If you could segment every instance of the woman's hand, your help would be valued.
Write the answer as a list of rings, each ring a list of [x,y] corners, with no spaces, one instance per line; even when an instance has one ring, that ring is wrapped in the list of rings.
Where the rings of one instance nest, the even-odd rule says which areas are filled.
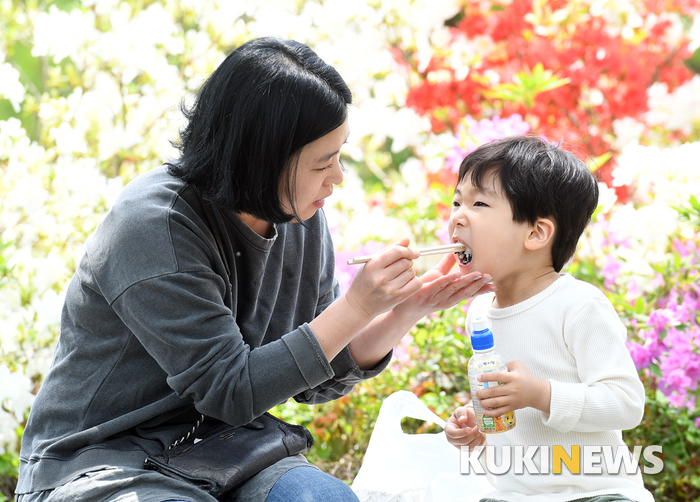
[[[398,314],[404,313],[414,315],[416,322],[424,316],[434,312],[452,307],[462,301],[479,294],[496,290],[495,286],[487,282],[492,278],[475,271],[463,276],[458,271],[450,272],[456,262],[455,255],[451,253],[444,256],[438,264],[420,277],[422,285],[418,291],[395,308]]]
[[[404,297],[395,307],[386,309],[382,315],[377,317],[354,339],[350,343],[350,352],[360,368],[371,368],[391,350],[411,328],[418,321],[427,314],[451,307],[473,295],[496,290],[495,286],[485,283],[479,272],[474,272],[465,276],[450,272],[456,262],[453,254],[447,254],[438,265],[424,274],[420,279],[412,277],[414,281],[406,284],[403,291],[407,295],[394,295],[393,299]],[[370,270],[370,266],[381,264],[377,259],[379,255],[368,261],[351,285],[352,289],[360,274]],[[409,240],[405,239],[397,244],[403,246],[403,253],[413,253],[408,256],[413,260],[419,254],[406,248]],[[339,300],[350,301],[350,291]],[[384,298],[384,308],[390,303]],[[369,303],[378,301],[368,298]],[[388,248],[380,253],[389,252]],[[389,254],[386,259],[391,259]]]
[[[457,408],[447,422],[444,429],[446,437],[449,443],[458,448],[466,446],[472,449],[486,444],[486,436],[478,430],[476,423],[476,419],[473,407],[469,403],[468,405]]]
[[[390,310],[420,290],[422,285],[421,280],[416,277],[413,267],[413,260],[419,257],[419,253],[408,248],[409,239],[405,238],[395,244],[387,247],[378,253],[359,270],[345,296],[349,304],[359,312],[373,318]]]
[[[507,362],[508,372],[499,372],[483,373],[478,376],[479,381],[486,382],[499,382],[503,384],[477,391],[476,395],[483,409],[484,415],[494,417],[522,408],[531,407],[546,413],[550,413],[551,387],[549,381],[540,379],[534,376],[521,361],[517,361]]]

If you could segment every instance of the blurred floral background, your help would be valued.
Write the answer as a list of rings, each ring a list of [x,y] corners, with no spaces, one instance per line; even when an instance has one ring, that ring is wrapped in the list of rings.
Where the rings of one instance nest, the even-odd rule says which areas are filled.
[[[344,265],[349,256],[369,253],[405,235],[416,245],[435,245],[446,239],[446,222],[459,161],[479,144],[511,134],[532,133],[562,142],[601,174],[602,202],[566,271],[599,286],[613,302],[629,331],[628,346],[647,390],[646,413],[640,426],[623,434],[628,445],[662,445],[665,469],[643,479],[659,501],[700,501],[700,325],[700,201],[700,2],[696,0],[89,0],[0,0],[0,500],[12,500],[23,424],[51,360],[58,334],[63,294],[82,252],[83,244],[127,182],[175,155],[170,143],[183,123],[178,107],[232,49],[252,37],[271,35],[303,41],[341,72],[354,93],[349,144],[343,150],[350,172],[325,209],[337,243],[337,277],[346,288],[357,268]],[[308,426],[318,441],[308,457],[326,470],[350,483],[356,474],[383,398],[398,390],[411,390],[443,418],[469,398],[466,365],[472,349],[462,327],[467,304],[424,318],[398,346],[390,369],[337,402],[313,408],[290,402],[275,409],[278,415]],[[435,264],[427,256],[416,264],[422,271]],[[406,429],[419,433],[425,426],[408,423]]]

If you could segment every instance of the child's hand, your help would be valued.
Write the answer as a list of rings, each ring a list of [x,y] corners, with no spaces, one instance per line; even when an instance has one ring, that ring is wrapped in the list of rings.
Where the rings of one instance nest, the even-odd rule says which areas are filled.
[[[495,290],[495,286],[486,282],[490,280],[490,276],[475,271],[463,276],[458,271],[450,272],[456,262],[453,253],[446,255],[438,264],[420,277],[422,285],[419,291],[397,306],[397,310],[411,313],[419,319],[431,313],[449,308],[473,296]]]
[[[474,411],[472,405],[468,405],[457,408],[445,425],[445,434],[449,443],[458,448],[465,446],[472,448],[486,444],[486,436],[478,430]]]
[[[413,267],[413,260],[419,257],[419,253],[408,248],[409,239],[405,238],[395,244],[388,246],[374,256],[360,270],[354,278],[348,291],[345,296],[349,304],[358,312],[373,318],[391,309],[420,290],[422,283],[415,275]]]
[[[494,417],[519,409],[527,407],[532,407],[546,413],[550,412],[551,387],[549,382],[538,378],[531,374],[525,365],[518,361],[507,362],[508,372],[496,372],[479,374],[478,380],[482,382],[499,382],[503,384],[478,391],[476,395],[483,409],[484,415]]]

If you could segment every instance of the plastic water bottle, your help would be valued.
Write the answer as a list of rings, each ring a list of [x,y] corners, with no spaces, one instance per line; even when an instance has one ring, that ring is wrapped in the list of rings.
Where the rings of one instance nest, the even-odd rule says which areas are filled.
[[[476,377],[480,374],[494,372],[507,372],[508,370],[501,357],[496,351],[494,345],[493,335],[483,318],[477,317],[474,321],[471,339],[473,354],[468,363],[468,375],[477,425],[480,431],[487,434],[500,433],[513,429],[516,424],[514,411],[497,417],[483,416],[483,410],[475,394],[480,390],[497,385],[503,385],[499,382],[479,382]]]

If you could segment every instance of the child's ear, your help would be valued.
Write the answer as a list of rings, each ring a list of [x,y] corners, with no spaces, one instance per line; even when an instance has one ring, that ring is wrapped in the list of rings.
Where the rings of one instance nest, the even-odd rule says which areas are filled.
[[[555,223],[549,218],[538,218],[534,225],[533,224],[525,240],[525,248],[529,250],[536,250],[545,247],[552,239],[555,232]]]

